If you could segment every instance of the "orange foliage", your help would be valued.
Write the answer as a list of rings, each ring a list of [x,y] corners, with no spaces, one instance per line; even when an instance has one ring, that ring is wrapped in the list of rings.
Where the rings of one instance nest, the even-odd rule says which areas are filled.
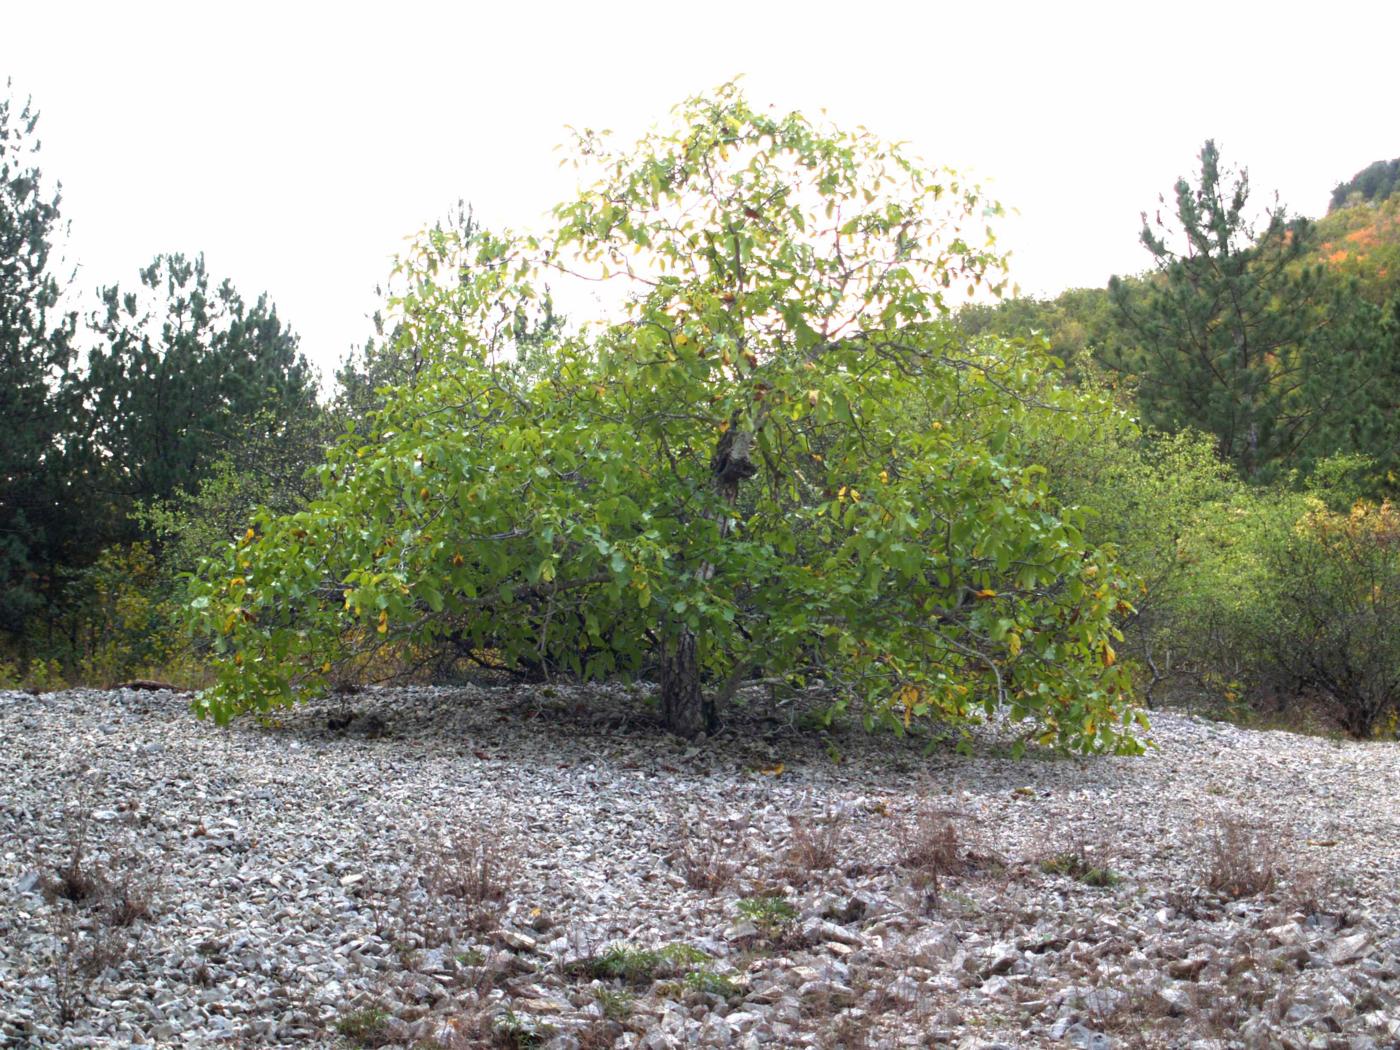
[[[1355,503],[1348,514],[1331,512],[1323,507],[1314,507],[1299,523],[1300,529],[1331,545],[1339,542],[1368,545],[1385,551],[1400,550],[1400,510],[1387,499],[1379,504],[1362,501]]]
[[[1379,242],[1379,235],[1375,226],[1359,228],[1346,235],[1346,240],[1365,248],[1375,248]]]

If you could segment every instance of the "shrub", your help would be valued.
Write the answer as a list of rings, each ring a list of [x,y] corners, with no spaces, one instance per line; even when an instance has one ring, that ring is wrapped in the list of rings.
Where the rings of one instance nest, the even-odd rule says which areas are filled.
[[[476,826],[447,829],[442,835],[412,843],[407,868],[386,885],[370,884],[368,891],[380,933],[406,950],[434,947],[451,942],[466,932],[487,932],[495,927],[518,875],[520,862],[514,840],[498,826],[490,833]]]
[[[1400,510],[1390,503],[1356,502],[1348,512],[1334,512],[1317,499],[1289,530],[1275,530],[1264,558],[1272,583],[1272,602],[1253,627],[1262,662],[1284,686],[1325,700],[1347,732],[1360,739],[1385,731],[1394,735],[1400,715]]]
[[[1142,581],[1133,612],[1124,622],[1124,655],[1147,698],[1193,701],[1203,696],[1214,710],[1316,702],[1353,736],[1365,737],[1394,728],[1400,697],[1400,512],[1391,503],[1349,502],[1367,474],[1365,461],[1340,457],[1320,464],[1306,488],[1297,482],[1254,487],[1241,483],[1216,459],[1210,438],[1198,434],[1142,435],[1107,408],[1099,417],[1100,439],[1077,447],[1040,439],[1039,448],[1062,499],[1096,507],[1087,532],[1094,542],[1114,545],[1121,565]]]
[[[1055,501],[1028,450],[1027,433],[1080,431],[1077,398],[1056,386],[1053,363],[1035,346],[967,341],[944,320],[958,293],[1003,285],[1002,260],[982,241],[982,223],[1000,209],[948,172],[929,170],[866,132],[848,133],[750,107],[732,85],[679,106],[673,129],[651,133],[628,155],[584,134],[576,156],[602,179],[557,209],[549,237],[473,235],[468,244],[439,228],[402,265],[409,284],[397,337],[426,363],[416,378],[329,455],[320,497],[292,516],[257,515],[237,543],[215,554],[191,589],[190,624],[215,650],[219,679],[196,708],[221,720],[326,690],[340,667],[376,652],[494,652],[503,663],[592,676],[654,674],[667,728],[690,737],[712,728],[744,679],[753,675],[829,685],[838,705],[857,703],[866,722],[902,732],[917,718],[965,725],[1002,708],[1048,742],[1085,751],[1136,750],[1134,711],[1112,646],[1130,595],[1111,551],[1085,542],[1082,512]],[[552,328],[524,347],[521,328],[537,333],[545,271],[620,279],[631,293],[612,322],[580,331]]]
[[[132,956],[143,935],[136,923],[150,916],[157,882],[135,849],[114,851],[109,865],[103,863],[89,847],[84,822],[70,824],[63,859],[57,863],[40,857],[41,892],[50,907],[46,919],[57,946],[51,973],[51,994],[55,1013],[60,1023],[67,1024],[79,1017],[91,991],[109,968]]]
[[[146,542],[112,545],[101,550],[91,564],[79,570],[60,570],[61,592],[43,625],[35,624],[20,644],[28,656],[0,666],[0,679],[18,680],[24,687],[47,692],[73,682],[109,686],[130,678],[164,672],[180,656],[183,642],[177,623],[177,607],[162,583],[155,551]]]

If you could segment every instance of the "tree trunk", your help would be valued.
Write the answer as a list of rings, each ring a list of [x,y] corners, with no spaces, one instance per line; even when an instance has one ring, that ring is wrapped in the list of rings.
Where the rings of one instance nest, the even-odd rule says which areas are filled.
[[[688,628],[682,628],[678,637],[666,643],[663,651],[661,665],[661,714],[667,728],[681,737],[692,738],[705,731],[714,729],[715,712],[713,704],[705,699],[702,692],[696,637]]]
[[[683,737],[692,738],[703,732],[715,732],[719,726],[718,700],[703,696],[696,637],[688,627],[682,627],[675,638],[664,643],[661,664],[661,710],[663,721],[669,730]],[[711,468],[716,489],[725,505],[731,508],[736,501],[739,482],[756,474],[756,468],[751,461],[753,434],[738,427],[739,418],[736,412],[730,426],[721,437],[711,461]],[[706,563],[699,568],[701,580],[711,579],[715,570],[714,565]],[[726,516],[721,522],[721,537],[729,534],[729,522]]]

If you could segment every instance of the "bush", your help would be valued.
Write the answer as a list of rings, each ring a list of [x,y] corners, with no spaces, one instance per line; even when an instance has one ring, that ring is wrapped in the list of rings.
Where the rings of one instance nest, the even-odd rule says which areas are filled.
[[[1139,581],[1132,614],[1123,621],[1123,653],[1139,690],[1148,702],[1193,700],[1202,693],[1217,701],[1245,671],[1240,659],[1239,612],[1253,600],[1261,583],[1256,541],[1251,534],[1261,502],[1215,454],[1213,437],[1190,431],[1170,435],[1141,431],[1106,399],[1100,402],[1093,441],[1072,443],[1037,437],[1037,452],[1048,468],[1057,496],[1065,502],[1094,508],[1085,530],[1090,542],[1114,546],[1120,566]]]
[[[1082,512],[1055,501],[1028,450],[1027,433],[1080,433],[1078,410],[1036,347],[966,340],[944,320],[956,288],[1001,287],[1001,259],[971,236],[997,208],[946,172],[925,169],[882,141],[752,109],[730,86],[679,107],[675,131],[654,133],[624,156],[588,135],[577,146],[580,163],[600,163],[601,181],[558,209],[550,238],[473,236],[466,246],[439,228],[404,265],[416,267],[396,335],[426,362],[416,379],[329,456],[320,497],[292,516],[263,515],[203,569],[190,597],[190,623],[216,650],[219,681],[198,708],[220,720],[326,690],[340,671],[383,653],[492,655],[503,664],[588,676],[648,674],[660,682],[661,713],[669,729],[689,737],[714,728],[743,681],[753,676],[829,687],[837,708],[856,702],[866,722],[903,732],[918,719],[964,725],[1002,709],[1045,742],[1086,751],[1137,749],[1126,677],[1116,666],[1114,619],[1131,609],[1112,551],[1085,542]],[[578,332],[520,322],[540,311],[542,269],[622,279],[631,292],[618,319]],[[517,365],[520,331],[532,332],[529,369]]]
[[[1124,654],[1147,698],[1194,701],[1203,696],[1214,711],[1281,707],[1296,720],[1300,707],[1319,708],[1358,739],[1394,730],[1400,705],[1400,514],[1391,503],[1349,502],[1365,477],[1365,464],[1349,458],[1322,463],[1306,489],[1297,480],[1268,486],[1244,485],[1216,460],[1209,439],[1197,434],[1138,435],[1130,425],[1107,419],[1102,440],[1090,447],[1045,449],[1064,500],[1088,502],[1098,510],[1087,529],[1094,542],[1116,546],[1120,564],[1143,582],[1134,613],[1124,624]]]
[[[1335,512],[1316,497],[1291,528],[1274,530],[1264,556],[1272,597],[1251,626],[1264,673],[1281,687],[1320,699],[1333,711],[1344,730],[1358,738],[1369,738],[1383,731],[1394,736],[1400,716],[1400,510],[1390,503],[1356,502],[1348,512]]]

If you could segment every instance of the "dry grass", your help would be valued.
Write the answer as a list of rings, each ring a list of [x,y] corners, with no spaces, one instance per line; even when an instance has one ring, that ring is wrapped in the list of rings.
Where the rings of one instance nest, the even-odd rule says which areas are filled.
[[[968,863],[966,852],[949,810],[927,809],[919,812],[912,821],[899,826],[896,844],[896,863],[907,871],[914,886],[925,892],[931,901],[937,901],[944,879],[965,872]]]
[[[735,830],[723,823],[703,822],[678,810],[671,819],[671,839],[674,845],[668,857],[669,863],[684,879],[688,887],[713,895],[733,885],[743,865],[748,846]]]
[[[59,1022],[66,1025],[80,1018],[89,994],[107,973],[132,955],[141,939],[137,923],[151,915],[157,882],[133,850],[115,855],[110,863],[121,874],[115,875],[89,847],[86,822],[70,823],[61,861],[55,864],[40,856],[40,891],[50,907],[46,918],[56,946],[51,973],[53,981],[52,1006]]]
[[[1232,900],[1257,896],[1271,891],[1280,881],[1282,858],[1276,837],[1261,829],[1249,827],[1236,817],[1222,816],[1206,837],[1207,862],[1204,878],[1205,889]]]
[[[451,829],[438,836],[410,845],[410,864],[394,879],[371,885],[365,891],[375,915],[377,932],[405,952],[433,948],[456,941],[464,933],[486,933],[495,929],[519,875],[521,865],[517,848],[510,836],[473,827]]]
[[[789,815],[790,836],[781,872],[796,885],[804,885],[839,865],[850,831],[849,820],[844,814],[831,810],[820,813],[797,813]]]

